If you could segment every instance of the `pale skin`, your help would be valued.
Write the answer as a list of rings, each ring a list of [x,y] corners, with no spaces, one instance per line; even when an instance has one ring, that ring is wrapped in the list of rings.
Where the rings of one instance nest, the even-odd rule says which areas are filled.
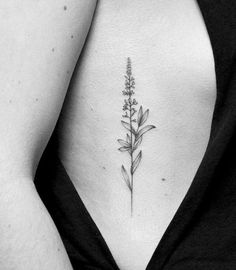
[[[98,4],[91,32],[63,107],[59,121],[58,130],[60,145],[60,158],[76,189],[103,236],[119,268],[123,270],[144,270],[167,227],[184,197],[191,183],[203,157],[209,137],[216,92],[214,62],[211,46],[204,22],[195,0],[108,0],[100,0]],[[124,165],[129,175],[130,157],[126,152],[117,151],[120,146],[116,139],[124,139],[126,135],[125,130],[121,123],[122,108],[125,97],[122,93],[124,87],[127,57],[132,60],[132,71],[135,81],[134,97],[145,110],[149,108],[150,112],[147,122],[143,125],[152,125],[156,127],[143,136],[143,140],[137,151],[142,150],[142,159],[133,179],[133,212],[131,217],[131,193],[121,173],[121,166]]]
[[[103,236],[118,266],[123,270],[144,270],[155,249],[188,189],[202,159],[208,142],[216,93],[214,61],[207,32],[195,0],[146,0],[99,0],[94,18],[93,16],[97,0],[37,0],[8,0],[0,4],[0,118],[0,172],[0,269],[29,270],[68,270],[72,268],[59,234],[52,220],[36,192],[33,181],[38,162],[59,117],[58,131],[60,144],[59,156],[76,189]],[[123,163],[128,169],[126,156],[118,151],[117,138],[123,138],[124,132],[120,122],[123,103],[124,76],[127,57],[131,58],[136,83],[135,96],[139,103],[150,110],[149,123],[157,126],[143,139],[142,148],[144,158],[135,176],[134,191],[134,214],[130,216],[130,192],[119,171]],[[92,21],[92,29],[68,92],[68,85]],[[61,111],[66,92],[67,98]]]
[[[52,220],[36,192],[33,182],[35,171],[40,157],[53,130],[61,108],[71,76],[89,30],[96,4],[96,0],[59,0],[55,1],[47,0],[32,1],[26,0],[11,0],[7,1],[0,1],[0,32],[1,36],[0,47],[0,75],[1,79],[0,86],[0,147],[1,151],[0,160],[0,240],[0,269],[31,270],[46,270],[50,269],[63,270],[71,270],[72,267],[60,237]]]

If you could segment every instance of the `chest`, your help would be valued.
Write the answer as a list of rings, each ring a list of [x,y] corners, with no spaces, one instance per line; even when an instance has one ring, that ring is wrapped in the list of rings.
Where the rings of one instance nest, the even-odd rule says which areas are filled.
[[[210,42],[202,16],[196,2],[187,0],[176,1],[118,1],[112,0],[99,2],[91,31],[71,84],[58,125],[61,148],[61,158],[78,192],[99,228],[121,269],[144,269],[161,237],[177,210],[190,185],[204,154],[209,137],[216,92],[214,61]],[[149,123],[156,126],[155,132],[144,141],[142,147],[145,157],[136,176],[135,191],[135,206],[136,215],[130,218],[130,195],[120,173],[120,164],[129,164],[127,157],[117,151],[117,139],[122,137],[124,132],[120,123],[124,98],[122,92],[124,86],[127,56],[132,60],[132,71],[136,81],[135,97],[145,109],[150,109]]]

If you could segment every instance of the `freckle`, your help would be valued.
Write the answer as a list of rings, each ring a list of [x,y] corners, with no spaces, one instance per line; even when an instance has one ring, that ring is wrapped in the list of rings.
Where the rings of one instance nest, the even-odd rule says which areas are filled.
[[[105,170],[106,170],[106,167],[105,166],[101,167]]]
[[[38,99],[38,98],[36,98],[35,100],[37,103]]]
[[[71,39],[75,38],[73,37],[75,36],[71,35]]]
[[[67,10],[67,6],[64,6],[63,10],[64,9],[65,12]]]
[[[166,179],[164,178],[160,179],[163,181],[166,181]]]
[[[67,69],[67,74],[69,74],[70,73]]]
[[[52,48],[52,52],[56,51],[55,50],[55,48]]]
[[[60,252],[60,248],[58,248],[57,251]]]

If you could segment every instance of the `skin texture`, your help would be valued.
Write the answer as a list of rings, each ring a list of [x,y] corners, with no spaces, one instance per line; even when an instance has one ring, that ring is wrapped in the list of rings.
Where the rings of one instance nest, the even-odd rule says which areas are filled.
[[[92,217],[102,234],[116,262],[122,270],[144,270],[156,247],[184,197],[194,177],[204,155],[209,137],[216,93],[214,62],[211,45],[202,16],[195,0],[167,0],[163,1],[149,0],[135,0],[131,1],[121,0],[101,0],[98,5],[89,38],[75,74],[65,102],[58,126],[58,131],[60,142],[60,157],[75,187]],[[121,174],[121,166],[124,165],[126,169],[130,168],[130,158],[128,154],[118,151],[119,145],[117,139],[125,138],[125,131],[121,123],[122,107],[125,101],[123,95],[127,58],[132,59],[132,70],[135,81],[135,98],[144,109],[150,109],[150,114],[146,123],[157,127],[144,135],[143,141],[139,148],[142,152],[142,159],[134,177],[133,202],[133,213],[131,218],[131,196],[130,191]]]
[[[96,4],[96,0],[82,0],[78,1],[70,0],[61,1],[41,0],[36,1],[22,0],[0,1],[0,32],[1,36],[0,47],[0,75],[1,79],[0,86],[0,169],[1,173],[0,178],[0,269],[9,270],[46,270],[50,269],[65,270],[72,269],[67,255],[59,235],[49,215],[35,190],[33,180],[38,161],[53,130],[61,108],[72,73],[82,48],[90,26]]]

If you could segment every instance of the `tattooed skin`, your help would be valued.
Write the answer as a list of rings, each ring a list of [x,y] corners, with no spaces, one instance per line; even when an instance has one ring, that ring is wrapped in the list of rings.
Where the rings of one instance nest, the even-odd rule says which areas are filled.
[[[131,195],[131,217],[133,213],[133,205],[134,183],[134,174],[138,167],[142,159],[142,149],[136,154],[137,150],[140,146],[142,142],[144,134],[156,127],[153,125],[149,125],[143,126],[146,122],[148,118],[149,114],[149,108],[145,112],[142,106],[139,107],[138,114],[136,110],[138,103],[135,98],[132,97],[135,95],[135,80],[132,74],[131,58],[127,58],[127,63],[125,79],[125,89],[121,92],[125,96],[123,108],[124,113],[122,116],[124,120],[121,120],[121,123],[127,131],[126,140],[118,139],[118,141],[121,146],[118,150],[122,152],[128,152],[130,159],[130,163],[129,170],[126,169],[124,165],[121,166],[121,170],[123,178],[130,191]]]

